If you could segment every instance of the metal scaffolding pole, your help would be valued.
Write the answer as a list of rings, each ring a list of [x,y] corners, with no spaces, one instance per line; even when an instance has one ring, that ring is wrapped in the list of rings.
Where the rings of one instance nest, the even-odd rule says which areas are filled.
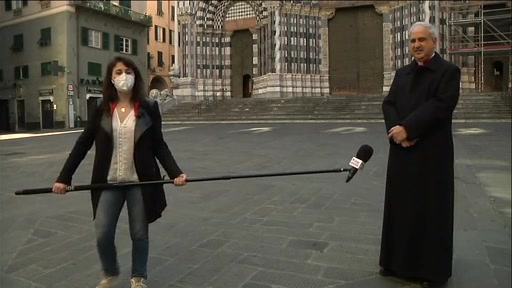
[[[448,28],[446,40],[449,59],[463,68],[474,69],[474,79],[475,89],[480,92],[484,91],[490,87],[486,80],[492,79],[490,75],[486,77],[487,73],[493,72],[485,66],[490,64],[485,60],[490,57],[507,59],[504,64],[511,61],[512,42],[511,19],[510,21],[511,9],[509,1],[466,1],[462,3],[458,1],[443,1],[442,4],[447,15],[447,20]],[[510,82],[511,70],[508,73],[508,79],[502,79]],[[468,61],[473,57],[475,61]]]

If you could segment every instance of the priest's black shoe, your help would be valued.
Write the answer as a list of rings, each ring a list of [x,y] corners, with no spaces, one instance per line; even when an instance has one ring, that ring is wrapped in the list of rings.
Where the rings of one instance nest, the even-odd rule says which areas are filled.
[[[420,284],[422,288],[441,288],[445,287],[445,285],[447,281],[421,281]]]

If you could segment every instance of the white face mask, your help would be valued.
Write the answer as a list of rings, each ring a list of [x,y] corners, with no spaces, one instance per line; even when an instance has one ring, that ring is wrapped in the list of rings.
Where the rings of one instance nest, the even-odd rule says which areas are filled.
[[[119,76],[114,79],[112,79],[112,82],[117,90],[121,92],[126,92],[131,91],[134,85],[134,79],[135,79],[134,75],[130,74],[123,73],[123,74]]]

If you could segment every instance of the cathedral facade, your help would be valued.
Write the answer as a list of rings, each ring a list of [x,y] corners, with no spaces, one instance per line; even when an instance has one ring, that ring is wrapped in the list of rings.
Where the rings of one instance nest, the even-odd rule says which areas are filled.
[[[383,94],[385,72],[383,14],[372,4],[363,4],[370,1],[246,1],[211,0],[207,1],[178,1],[178,16],[180,51],[178,61],[172,72],[174,95],[185,101],[198,101],[214,95],[225,98],[321,97],[338,94]],[[321,2],[358,2],[352,7],[339,8],[326,6]]]

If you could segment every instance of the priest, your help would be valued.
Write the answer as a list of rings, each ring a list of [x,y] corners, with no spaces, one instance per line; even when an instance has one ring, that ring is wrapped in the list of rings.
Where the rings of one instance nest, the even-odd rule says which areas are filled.
[[[420,281],[422,287],[437,287],[443,285],[452,275],[454,202],[454,152],[452,130],[452,115],[458,101],[461,75],[459,67],[443,59],[436,51],[437,40],[435,27],[428,23],[419,22],[412,25],[409,31],[410,50],[414,59],[410,64],[397,70],[390,90],[383,102],[382,106],[389,146],[385,193],[384,213],[380,256],[381,276],[393,276]]]

